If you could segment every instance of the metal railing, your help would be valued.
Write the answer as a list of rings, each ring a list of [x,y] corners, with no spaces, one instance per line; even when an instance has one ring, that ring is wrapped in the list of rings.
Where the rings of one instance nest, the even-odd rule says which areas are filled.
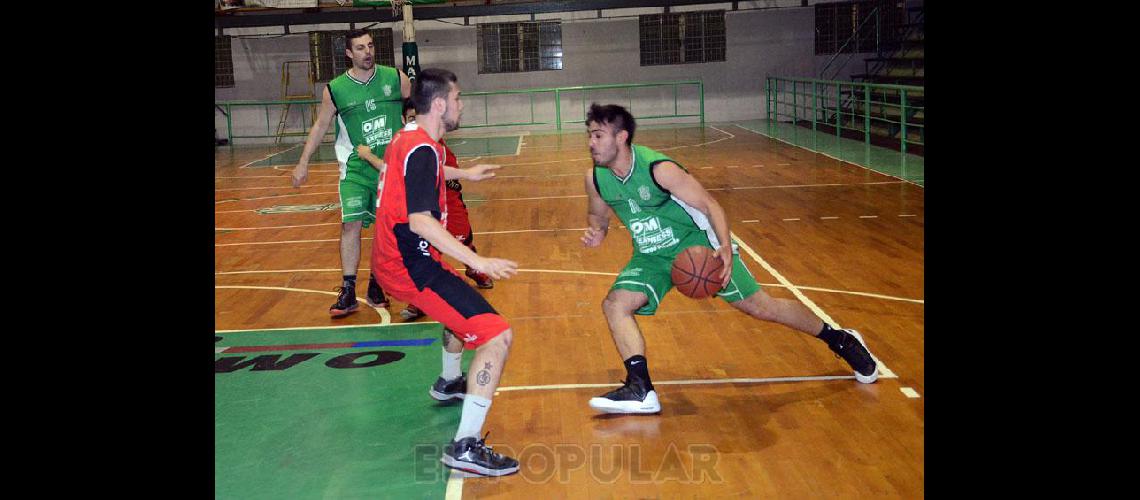
[[[229,144],[233,144],[235,139],[275,138],[293,136],[307,136],[317,114],[320,103],[320,99],[310,99],[302,100],[292,99],[290,100],[255,101],[226,101],[216,102],[215,106],[226,117],[226,136],[229,140]],[[240,112],[244,109],[258,107],[263,108],[265,119],[265,134],[235,134],[234,123],[235,112]],[[304,132],[277,132],[283,129],[280,123],[276,129],[271,125],[271,111],[275,111],[278,121],[282,120],[289,106],[300,108],[300,120],[304,127]],[[334,121],[325,137],[331,134],[334,138],[339,125]],[[311,115],[306,113],[311,110]]]
[[[890,138],[898,137],[900,151],[905,154],[909,145],[924,146],[924,87],[810,79],[767,77],[765,84],[766,116],[771,125],[785,117],[794,124],[806,126],[809,121],[814,132],[822,126],[834,129],[837,137],[841,137],[843,130],[862,132],[866,144],[870,145],[872,135]]]
[[[652,119],[697,117],[703,126],[705,119],[703,81],[682,81],[629,84],[614,84],[496,91],[464,92],[465,108],[462,128],[545,125],[554,125],[557,130],[562,130],[564,124],[584,123],[589,103],[595,100],[588,98],[592,92],[610,94],[598,102],[624,104],[637,120]],[[659,112],[641,115],[636,112],[642,107],[658,108],[661,101],[657,96],[644,96],[641,100],[635,101],[634,90],[649,88],[667,88],[671,90],[672,112]],[[698,107],[695,113],[681,112],[681,88],[691,86],[696,90],[695,102]],[[564,119],[564,104],[574,105],[571,99],[579,96],[581,107],[581,119]],[[521,100],[501,100],[493,105],[491,99],[500,96],[526,96]],[[477,99],[482,99],[482,123],[472,123],[472,119],[478,115]],[[629,90],[623,98],[602,91]],[[491,111],[495,111],[494,117],[505,121],[493,123]],[[529,111],[520,114],[520,109]],[[633,106],[636,101],[640,106]]]
[[[584,123],[589,104],[593,102],[624,104],[638,120],[673,118],[698,118],[701,125],[705,123],[705,109],[703,81],[691,81],[593,85],[566,87],[492,91],[463,92],[465,106],[461,128],[552,125],[561,132],[564,124]],[[298,106],[302,109],[301,122],[307,124],[305,132],[291,132],[283,135],[306,136],[313,118],[306,118],[306,111],[311,110],[314,117],[321,101],[315,100],[252,101],[226,101],[214,103],[226,118],[226,136],[232,145],[235,139],[275,138],[272,116],[281,117],[288,105]],[[259,106],[264,108],[265,134],[235,133],[234,111]],[[240,121],[242,130],[250,129],[252,120],[247,118]],[[335,121],[329,132],[335,137]],[[648,89],[656,89],[645,94],[634,95]],[[579,108],[582,115],[576,115]]]

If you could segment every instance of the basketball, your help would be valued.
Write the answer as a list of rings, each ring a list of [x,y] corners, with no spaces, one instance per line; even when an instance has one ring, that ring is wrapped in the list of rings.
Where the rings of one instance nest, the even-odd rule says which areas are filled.
[[[719,276],[722,271],[723,263],[712,248],[703,246],[690,246],[677,255],[672,264],[671,275],[672,281],[677,290],[689,298],[701,299],[715,295],[721,288],[721,280]]]

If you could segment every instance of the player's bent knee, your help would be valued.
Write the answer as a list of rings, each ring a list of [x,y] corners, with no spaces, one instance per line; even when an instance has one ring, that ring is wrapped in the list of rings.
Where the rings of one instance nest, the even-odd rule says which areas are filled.
[[[603,299],[602,306],[604,314],[608,317],[617,317],[630,315],[640,306],[623,301],[611,292]]]

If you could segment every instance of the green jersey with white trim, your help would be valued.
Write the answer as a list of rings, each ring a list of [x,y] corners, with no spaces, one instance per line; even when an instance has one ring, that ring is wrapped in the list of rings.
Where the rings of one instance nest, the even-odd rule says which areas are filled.
[[[652,174],[653,167],[662,162],[671,161],[687,172],[680,164],[661,153],[640,145],[631,145],[632,168],[624,179],[617,177],[609,168],[594,165],[594,184],[599,193],[631,233],[636,253],[654,255],[671,258],[688,246],[699,244],[709,244],[715,248],[720,245],[707,217],[698,210],[688,205],[657,184]]]
[[[368,163],[358,157],[355,149],[357,145],[367,144],[378,157],[382,157],[395,132],[401,127],[402,101],[398,69],[377,64],[372,76],[366,83],[353,78],[348,71],[329,82],[328,87],[337,114],[338,132],[334,149],[340,166],[340,180],[350,177],[354,180],[372,185],[377,185],[379,172]]]

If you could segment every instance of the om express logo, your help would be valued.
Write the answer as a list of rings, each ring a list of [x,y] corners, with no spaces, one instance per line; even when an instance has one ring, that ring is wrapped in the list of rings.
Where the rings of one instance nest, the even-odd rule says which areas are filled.
[[[388,144],[391,140],[393,133],[392,129],[386,126],[387,119],[387,115],[381,115],[365,121],[362,125],[362,134],[365,142],[371,147]]]

